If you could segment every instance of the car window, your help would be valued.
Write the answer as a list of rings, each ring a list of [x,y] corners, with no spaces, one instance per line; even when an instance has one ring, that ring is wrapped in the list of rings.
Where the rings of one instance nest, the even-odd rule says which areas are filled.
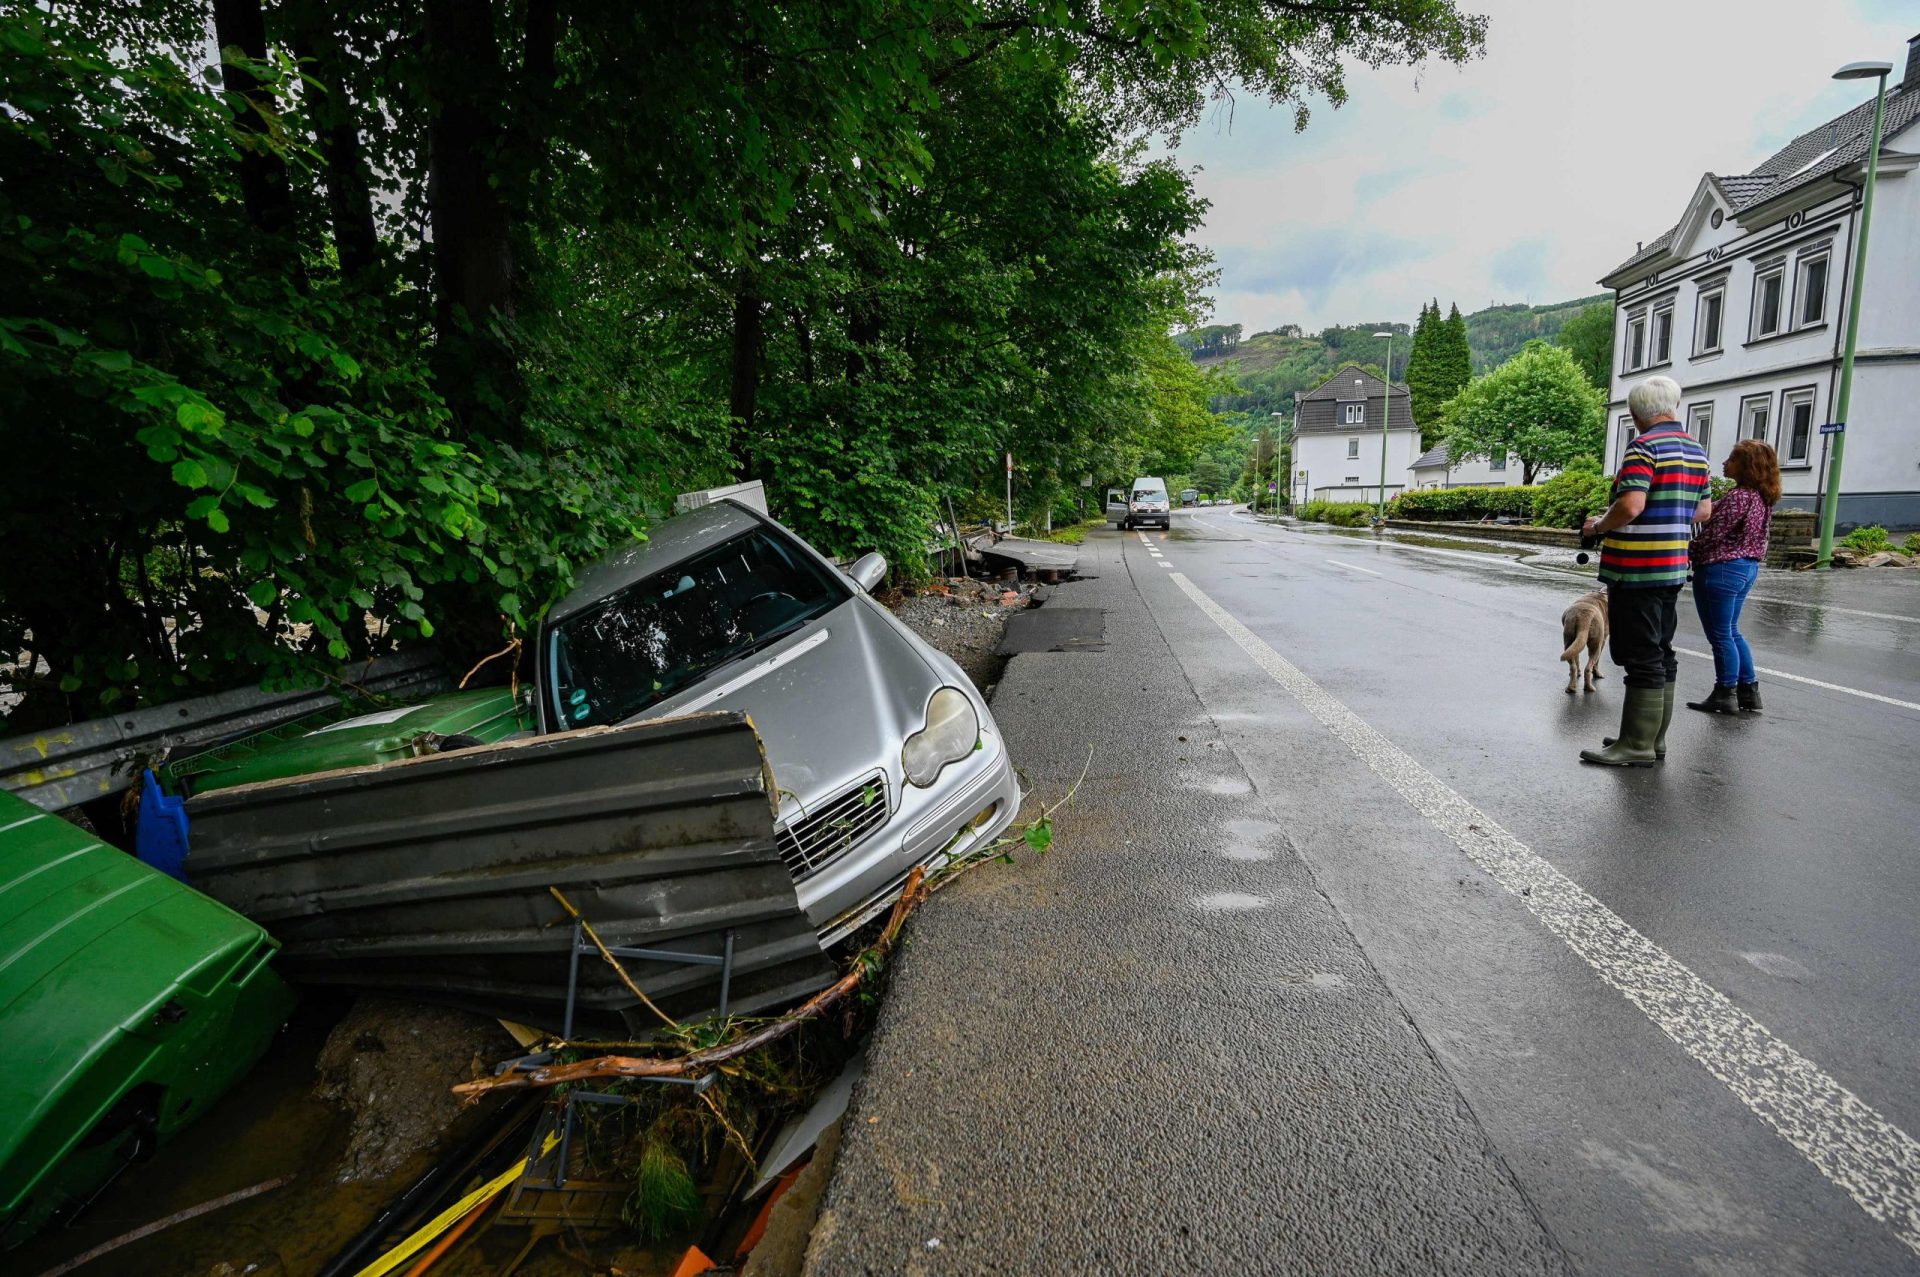
[[[1166,500],[1165,488],[1157,488],[1143,487],[1134,489],[1132,499],[1136,501],[1155,500]]]
[[[850,589],[777,533],[758,528],[626,587],[594,607],[558,623],[551,632],[547,651],[551,709],[564,729],[619,722],[693,684],[719,666],[769,644],[850,597]]]

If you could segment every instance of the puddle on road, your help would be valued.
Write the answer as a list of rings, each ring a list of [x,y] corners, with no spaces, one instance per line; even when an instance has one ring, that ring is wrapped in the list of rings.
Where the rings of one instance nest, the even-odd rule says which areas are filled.
[[[1242,796],[1251,792],[1251,786],[1244,778],[1223,775],[1185,781],[1185,787],[1216,796]]]
[[[1193,904],[1203,912],[1243,912],[1264,908],[1269,903],[1265,898],[1246,893],[1229,891],[1213,893],[1195,898]]]
[[[1739,955],[1751,965],[1768,975],[1798,982],[1811,981],[1814,977],[1813,972],[1802,964],[1783,955],[1767,952],[1743,952]]]
[[[1345,977],[1330,973],[1313,973],[1308,978],[1307,982],[1315,989],[1328,991],[1344,987],[1347,983]]]
[[[1236,820],[1224,823],[1223,830],[1228,840],[1220,853],[1227,859],[1237,861],[1264,861],[1272,859],[1277,852],[1272,842],[1281,829],[1275,823],[1259,820]]]

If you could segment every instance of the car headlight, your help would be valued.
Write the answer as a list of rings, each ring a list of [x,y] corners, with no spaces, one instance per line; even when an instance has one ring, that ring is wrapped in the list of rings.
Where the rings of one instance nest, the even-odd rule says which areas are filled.
[[[902,763],[907,780],[914,786],[923,788],[932,786],[946,765],[958,761],[974,751],[979,740],[979,718],[970,700],[958,689],[942,686],[929,700],[924,728],[908,737],[902,748]]]

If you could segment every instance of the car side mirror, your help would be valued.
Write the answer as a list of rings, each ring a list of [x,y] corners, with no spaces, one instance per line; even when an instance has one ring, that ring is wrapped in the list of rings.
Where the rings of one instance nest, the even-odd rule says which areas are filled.
[[[858,559],[845,570],[863,592],[870,592],[885,579],[887,568],[887,562],[883,555],[876,552],[869,552]]]

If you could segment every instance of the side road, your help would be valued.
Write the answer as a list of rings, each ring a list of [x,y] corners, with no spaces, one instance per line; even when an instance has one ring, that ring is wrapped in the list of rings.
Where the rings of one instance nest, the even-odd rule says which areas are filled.
[[[1057,818],[1054,851],[977,871],[935,898],[915,921],[897,968],[807,1260],[810,1274],[1162,1272],[1558,1273],[1566,1262],[1456,1091],[1257,795],[1168,649],[1114,536],[1098,536],[1084,546],[1080,580],[1059,587],[1048,607],[1104,609],[1106,649],[1014,656],[993,706],[1036,797],[1057,799],[1093,758],[1078,799]]]

